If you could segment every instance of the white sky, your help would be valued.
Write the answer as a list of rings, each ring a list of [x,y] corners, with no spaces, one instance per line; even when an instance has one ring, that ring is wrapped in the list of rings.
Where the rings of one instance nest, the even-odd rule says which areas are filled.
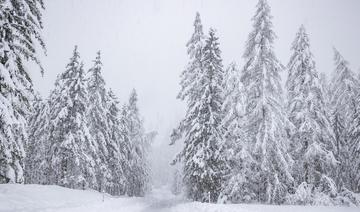
[[[140,110],[145,119],[146,125],[149,130],[158,130],[160,134],[156,143],[158,147],[167,144],[170,130],[176,126],[178,121],[184,113],[184,104],[177,100],[176,96],[179,90],[179,76],[187,62],[187,58],[185,45],[193,31],[193,23],[196,11],[200,12],[205,34],[210,27],[217,29],[225,67],[233,60],[242,66],[242,55],[248,34],[251,30],[251,19],[254,14],[257,1],[253,0],[103,0],[45,0],[46,8],[43,19],[44,23],[43,37],[47,46],[47,56],[41,56],[42,62],[45,68],[45,74],[42,78],[36,69],[31,72],[34,79],[35,88],[46,96],[53,87],[56,76],[63,71],[71,56],[74,44],[77,44],[86,69],[90,67],[95,56],[96,51],[101,50],[104,65],[103,74],[108,86],[112,88],[119,97],[122,104],[126,100],[133,86],[138,90]],[[275,43],[275,52],[285,66],[290,58],[290,45],[300,24],[304,24],[310,37],[312,51],[315,57],[318,71],[329,73],[333,70],[333,58],[332,46],[336,47],[350,63],[350,67],[357,73],[360,67],[360,0],[269,0],[272,10],[274,29],[278,37]],[[171,157],[173,150],[162,153]],[[166,155],[166,159],[161,159],[163,164],[167,164],[168,159]],[[163,168],[161,164],[156,164],[159,170]]]

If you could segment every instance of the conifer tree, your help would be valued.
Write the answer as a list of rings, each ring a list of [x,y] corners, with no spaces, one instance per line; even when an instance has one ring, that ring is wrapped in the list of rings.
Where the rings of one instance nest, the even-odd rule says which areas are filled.
[[[355,74],[350,69],[347,62],[338,51],[334,47],[334,54],[335,68],[330,88],[331,89],[330,104],[332,115],[332,125],[335,135],[335,149],[336,156],[340,163],[337,170],[337,180],[339,185],[355,191],[358,187],[353,183],[357,180],[354,178],[358,170],[353,162],[356,155],[353,155],[353,150],[357,148],[352,144],[357,140],[356,131],[356,121],[358,114],[357,115],[360,90],[360,84]]]
[[[336,163],[333,153],[333,133],[326,109],[325,101],[323,96],[323,92],[310,48],[310,44],[308,36],[303,25],[299,29],[291,48],[293,52],[288,65],[288,79],[286,84],[288,99],[287,107],[290,121],[293,123],[296,129],[292,135],[292,141],[291,152],[296,163],[293,168],[293,175],[297,186],[299,186],[297,192],[305,188],[310,190],[310,193],[322,192],[328,195],[333,195],[334,190],[326,190],[335,186],[331,175],[333,174],[332,170]],[[300,199],[295,195],[293,201],[299,204],[308,204],[307,200],[313,201],[314,196],[304,199]]]
[[[194,96],[195,95],[199,95],[197,91],[192,89],[197,88],[196,84],[198,83],[198,75],[201,71],[202,67],[201,59],[202,60],[203,49],[205,36],[204,36],[202,23],[201,22],[200,15],[197,11],[193,27],[194,25],[194,32],[191,37],[191,38],[186,45],[188,54],[190,59],[190,61],[187,66],[185,70],[182,72],[180,86],[181,84],[181,90],[178,95],[178,99],[179,98],[183,100],[188,97]]]
[[[132,165],[134,157],[132,156],[132,152],[133,146],[130,140],[130,124],[127,106],[127,104],[124,104],[121,109],[120,111],[119,122],[119,129],[121,137],[122,144],[121,146],[121,150],[125,159],[126,163],[122,164],[124,165],[124,169],[123,169],[126,180],[124,191],[124,193],[125,193],[130,196],[134,196],[134,192],[132,191],[132,187],[131,183],[133,183],[134,179],[132,173]]]
[[[25,116],[29,113],[30,103],[33,94],[31,78],[25,66],[26,61],[32,61],[39,65],[42,71],[35,46],[37,44],[45,49],[44,43],[40,34],[42,27],[42,16],[41,12],[44,7],[42,0],[22,0],[14,1],[6,0],[0,2],[0,100],[0,183],[23,183],[24,179],[23,174],[25,153],[24,148],[28,138],[26,131],[27,125]]]
[[[47,174],[49,170],[48,169],[49,156],[48,154],[50,146],[48,140],[48,132],[47,132],[50,120],[49,115],[50,114],[48,101],[41,98],[40,94],[36,94],[34,99],[32,102],[32,112],[28,118],[28,130],[29,140],[26,147],[26,154],[27,154],[25,162],[25,183],[30,184],[48,184],[48,179]]]
[[[293,181],[290,171],[292,164],[292,160],[288,152],[289,141],[286,129],[290,127],[283,107],[282,90],[279,73],[283,68],[273,52],[273,43],[276,36],[273,31],[269,5],[266,0],[259,0],[256,9],[256,13],[253,19],[253,30],[250,34],[247,43],[245,52],[243,56],[246,61],[242,74],[241,81],[246,89],[245,106],[246,121],[244,142],[249,142],[248,149],[254,161],[252,164],[252,171],[247,178],[251,179],[252,183],[246,187],[248,194],[252,201],[271,203],[280,203],[284,202],[284,197]]]
[[[107,114],[107,106],[106,97],[107,93],[105,87],[105,82],[103,78],[101,73],[102,69],[101,56],[99,51],[94,61],[93,67],[89,69],[88,73],[87,86],[87,90],[89,102],[87,110],[87,114],[88,120],[87,120],[89,131],[95,144],[96,151],[93,157],[97,159],[97,166],[96,173],[98,185],[98,190],[103,191],[106,189],[108,181],[111,181],[111,175],[110,171],[107,166],[109,155],[108,148],[112,141],[109,138],[109,132],[107,120],[106,116]]]
[[[245,178],[248,174],[251,157],[245,146],[246,144],[242,138],[244,134],[244,99],[245,95],[241,80],[241,74],[235,63],[233,63],[225,71],[224,89],[225,97],[223,107],[224,118],[222,124],[225,130],[226,148],[226,153],[231,169],[230,177],[223,186],[220,198],[220,202],[227,202],[229,201],[233,203],[247,202],[251,199],[245,185],[251,181]]]
[[[188,105],[193,104],[193,102],[196,102],[196,99],[199,99],[199,92],[196,90],[198,86],[196,85],[199,83],[199,79],[198,75],[202,72],[202,60],[204,41],[205,37],[203,32],[203,28],[200,17],[200,15],[197,11],[193,27],[194,25],[194,31],[190,39],[186,45],[187,49],[187,53],[190,60],[185,69],[181,74],[181,79],[180,83],[181,89],[177,97],[179,99],[184,100],[186,99]],[[181,122],[176,130],[174,130],[171,136],[174,138],[176,137],[180,137],[183,132],[190,129],[184,129],[191,126],[185,124]]]
[[[126,191],[126,187],[128,183],[126,177],[126,170],[129,170],[131,168],[127,157],[130,147],[129,141],[125,139],[126,135],[122,134],[120,121],[119,116],[120,111],[118,107],[118,102],[117,98],[114,93],[110,90],[107,95],[107,118],[108,132],[109,141],[107,145],[108,153],[108,162],[107,162],[111,177],[108,181],[107,185],[107,189],[108,193],[116,195],[123,195]]]
[[[349,132],[346,146],[345,147],[348,152],[346,152],[346,156],[349,156],[349,158],[341,158],[342,161],[345,161],[345,163],[348,167],[343,168],[347,173],[341,173],[347,175],[344,177],[346,185],[352,191],[358,193],[360,192],[360,105],[360,98],[358,95],[356,103],[356,108],[352,117],[352,121],[349,127]],[[358,197],[357,201],[357,205],[360,205],[360,200]],[[344,186],[343,190],[347,190]],[[341,151],[344,152],[346,151]]]
[[[225,95],[224,99],[223,108],[223,112],[225,116],[223,120],[223,125],[226,130],[226,139],[235,142],[239,139],[241,132],[241,119],[244,114],[243,108],[244,100],[244,89],[241,82],[241,74],[238,68],[234,62],[225,70],[224,91]]]
[[[131,196],[144,196],[149,189],[149,166],[147,162],[147,156],[149,148],[149,141],[146,136],[143,124],[143,121],[140,116],[139,111],[137,104],[138,99],[137,94],[135,89],[133,89],[130,95],[129,100],[127,104],[123,109],[123,116],[122,120],[123,128],[126,137],[125,139],[129,141],[130,147],[128,155],[130,167],[127,178],[128,182],[127,194]]]
[[[89,132],[86,119],[86,108],[88,103],[85,76],[83,68],[83,64],[78,61],[80,57],[76,45],[72,56],[64,72],[58,76],[55,87],[50,96],[51,111],[50,115],[51,123],[49,127],[49,142],[51,142],[50,153],[50,164],[49,173],[50,183],[72,188],[98,188],[95,176],[95,170],[97,158],[93,158],[96,153],[96,147]]]
[[[243,110],[244,98],[243,87],[240,78],[241,74],[239,69],[235,63],[231,63],[225,71],[224,90],[225,97],[224,98],[223,109],[224,117],[222,125],[226,131],[224,136],[226,140],[226,153],[231,169],[230,177],[226,183],[224,183],[221,194],[220,198],[220,202],[225,202],[230,201],[233,203],[238,202],[242,202],[241,197],[242,188],[238,186],[240,181],[239,175],[244,176],[242,165],[242,161],[240,156],[241,151],[244,150],[242,141],[241,137],[243,134],[243,124],[242,119],[244,114]]]
[[[182,122],[187,127],[181,136],[183,137],[185,145],[183,149],[178,155],[176,161],[183,160],[184,168],[184,183],[187,191],[187,196],[194,200],[216,202],[220,193],[222,184],[225,180],[224,178],[228,172],[227,162],[224,153],[224,141],[223,137],[224,131],[221,125],[223,116],[221,108],[223,103],[223,69],[218,40],[213,29],[211,29],[205,45],[203,49],[203,56],[201,60],[202,69],[197,76],[197,84],[188,85],[197,87],[193,88],[187,88],[197,92],[198,99],[187,97],[188,104],[188,108],[186,116]],[[173,141],[180,137],[175,136]]]

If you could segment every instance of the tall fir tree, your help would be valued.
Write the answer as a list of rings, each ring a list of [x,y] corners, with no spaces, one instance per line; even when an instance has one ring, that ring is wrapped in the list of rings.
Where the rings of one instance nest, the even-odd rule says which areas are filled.
[[[343,186],[354,191],[358,189],[359,179],[355,181],[358,170],[354,164],[353,164],[355,156],[353,150],[357,148],[352,144],[357,140],[356,130],[356,121],[358,114],[358,109],[360,89],[360,83],[355,74],[350,69],[347,62],[339,52],[339,51],[334,48],[334,54],[335,68],[331,82],[330,88],[331,90],[330,95],[330,105],[332,113],[332,124],[335,135],[335,153],[340,163],[337,170],[337,179],[339,186]]]
[[[29,102],[33,97],[32,82],[29,74],[25,66],[26,61],[33,61],[43,70],[38,58],[36,48],[36,44],[46,49],[40,33],[42,28],[42,11],[44,5],[42,0],[19,0],[17,1],[5,0],[0,2],[0,101],[0,183],[23,183],[24,179],[23,175],[25,154],[24,147],[26,145],[28,138],[26,131],[27,126],[26,119],[30,106]]]
[[[231,63],[229,67],[225,70],[224,85],[223,84],[224,90],[224,94],[223,112],[225,115],[222,124],[226,130],[225,136],[227,140],[230,140],[234,142],[238,141],[241,135],[241,119],[244,114],[244,107],[243,109],[244,101],[244,89],[241,82],[241,75],[240,70],[235,63]]]
[[[47,174],[49,171],[49,153],[50,144],[48,141],[48,127],[50,124],[50,120],[49,116],[50,112],[49,103],[48,101],[41,98],[40,94],[36,94],[35,98],[32,102],[32,112],[28,118],[28,130],[29,140],[26,146],[26,154],[27,154],[25,162],[25,183],[30,184],[49,184]]]
[[[182,122],[187,128],[182,133],[185,145],[183,149],[178,155],[176,161],[183,160],[184,166],[184,183],[186,187],[187,196],[193,200],[202,201],[216,202],[221,191],[221,186],[228,171],[227,161],[224,155],[224,137],[223,139],[224,130],[221,125],[223,116],[221,108],[223,103],[223,81],[224,75],[218,40],[213,29],[211,29],[205,45],[203,48],[203,56],[201,60],[202,68],[198,74],[196,81],[199,83],[188,85],[196,88],[187,88],[197,92],[195,95],[200,97],[196,98],[187,97],[188,105],[187,114]],[[179,139],[179,136],[172,136],[173,141]]]
[[[249,201],[251,199],[245,185],[250,183],[250,179],[247,179],[251,157],[245,146],[246,144],[242,138],[244,134],[244,104],[245,98],[244,88],[241,81],[241,72],[234,62],[225,71],[224,89],[225,97],[223,107],[224,118],[222,124],[225,130],[226,148],[226,153],[231,171],[230,176],[226,183],[223,184],[220,200],[220,202],[228,202],[237,203]]]
[[[107,186],[107,192],[111,194],[117,195],[121,195],[125,194],[128,183],[126,176],[126,171],[131,169],[127,155],[129,151],[130,147],[129,141],[126,137],[126,135],[122,134],[121,128],[120,117],[120,111],[118,107],[118,100],[112,90],[110,90],[107,95],[107,105],[108,105],[106,117],[107,119],[109,142],[107,143],[108,155],[108,160],[107,162],[111,177],[108,181]]]
[[[203,28],[200,17],[200,15],[197,11],[193,27],[194,25],[194,31],[190,39],[186,45],[188,54],[190,59],[190,61],[187,66],[185,70],[182,72],[180,86],[181,84],[181,89],[178,95],[178,98],[183,100],[186,98],[194,96],[199,95],[197,91],[192,89],[195,89],[198,82],[198,74],[200,74],[202,67],[202,60],[204,41],[205,37],[203,32]]]
[[[352,117],[352,121],[349,127],[349,132],[346,146],[347,150],[346,155],[350,158],[342,159],[340,160],[345,160],[347,166],[349,166],[345,168],[346,173],[341,173],[347,175],[343,178],[346,180],[350,179],[349,181],[345,181],[345,185],[353,192],[360,193],[360,97],[358,94],[356,102],[356,108]],[[357,205],[360,205],[360,200],[358,197],[357,201]],[[346,192],[347,188],[342,188],[343,192],[350,193]],[[344,152],[346,151],[341,151]]]
[[[323,192],[333,196],[333,190],[326,190],[335,186],[332,177],[334,167],[337,162],[333,153],[333,133],[326,109],[326,104],[323,96],[323,92],[310,48],[310,44],[308,36],[303,25],[299,29],[291,48],[293,52],[288,65],[288,78],[286,84],[288,100],[287,104],[287,108],[290,120],[294,125],[296,129],[292,135],[292,139],[291,152],[296,163],[293,168],[293,175],[295,179],[295,186],[299,186],[297,193],[304,188],[309,189],[310,193]],[[294,195],[292,201],[298,204],[309,204],[309,202],[303,202],[308,200],[312,201],[316,198],[313,196],[306,198],[298,198],[298,195]]]
[[[50,95],[51,107],[50,119],[52,120],[49,129],[49,141],[51,145],[49,154],[50,156],[49,180],[51,184],[55,184],[71,188],[98,188],[95,174],[95,170],[97,158],[93,158],[96,153],[96,146],[87,127],[86,110],[88,102],[88,95],[83,65],[79,61],[80,57],[76,45],[69,63],[66,67],[66,71],[59,75],[54,89]]]
[[[143,124],[143,121],[140,116],[139,111],[137,104],[138,99],[137,94],[135,89],[133,89],[130,95],[129,100],[127,104],[123,109],[123,115],[122,119],[123,124],[123,128],[126,138],[124,138],[130,142],[130,148],[128,153],[129,163],[131,168],[128,172],[127,178],[128,180],[127,194],[131,196],[144,196],[149,189],[150,176],[149,173],[150,173],[149,166],[147,162],[147,158],[149,147],[149,141],[146,136],[145,131]]]
[[[259,0],[256,9],[256,13],[253,19],[253,30],[249,36],[243,57],[246,61],[242,74],[241,81],[246,89],[245,106],[246,121],[244,142],[249,142],[248,149],[254,161],[251,166],[253,171],[249,173],[252,181],[251,185],[247,186],[248,194],[252,201],[271,203],[280,203],[284,202],[284,197],[293,181],[290,170],[292,165],[292,160],[288,152],[289,143],[287,129],[290,125],[283,107],[281,80],[279,73],[283,68],[273,52],[273,43],[276,36],[272,29],[272,17],[270,14],[270,7],[266,0]]]
[[[132,189],[132,185],[131,184],[135,181],[132,174],[132,165],[134,158],[132,155],[132,152],[133,146],[130,140],[130,122],[128,112],[127,104],[123,104],[121,110],[120,109],[119,124],[119,128],[122,142],[121,149],[125,158],[126,163],[122,164],[125,166],[123,170],[126,177],[126,181],[124,191],[124,193],[130,196],[134,196],[134,193]]]
[[[88,73],[87,86],[88,101],[87,114],[88,119],[87,121],[90,134],[94,142],[96,150],[93,157],[97,159],[96,164],[96,176],[98,184],[98,191],[105,191],[107,186],[107,182],[111,180],[111,175],[110,171],[107,166],[108,162],[109,155],[108,148],[112,141],[110,141],[108,131],[109,133],[107,118],[107,101],[106,97],[107,93],[105,87],[105,82],[102,76],[102,68],[101,55],[99,50],[94,61],[93,67],[89,69]]]
[[[181,79],[180,83],[181,89],[176,98],[180,99],[184,101],[186,99],[188,105],[192,104],[197,101],[195,100],[200,98],[199,93],[196,89],[199,82],[199,75],[202,71],[202,60],[204,41],[205,37],[203,32],[203,28],[200,17],[200,15],[197,11],[196,15],[195,20],[193,24],[194,28],[194,31],[190,39],[186,45],[187,49],[187,53],[190,60],[186,67],[181,74]],[[185,124],[185,123],[181,122],[176,130],[174,130],[171,136],[174,138],[176,137],[180,137],[183,132],[190,129],[184,129],[191,126]]]

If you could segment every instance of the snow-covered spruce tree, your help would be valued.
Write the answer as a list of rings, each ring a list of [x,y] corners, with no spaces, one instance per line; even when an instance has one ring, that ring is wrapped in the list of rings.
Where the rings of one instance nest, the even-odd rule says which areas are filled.
[[[226,135],[225,133],[226,140],[234,142],[238,141],[240,137],[241,133],[241,119],[244,114],[244,89],[241,82],[241,74],[239,69],[235,63],[231,63],[225,71],[224,78],[224,93],[223,112],[225,115],[223,121],[223,125],[226,130]]]
[[[134,192],[132,191],[132,187],[131,183],[134,183],[134,179],[132,173],[132,165],[134,158],[132,155],[133,144],[130,141],[130,124],[128,112],[127,104],[124,104],[121,109],[120,111],[119,122],[119,127],[121,138],[122,143],[121,146],[121,150],[123,154],[125,160],[123,164],[123,170],[126,180],[124,191],[124,193],[130,196],[134,196]]]
[[[283,68],[273,52],[273,43],[276,36],[273,31],[269,5],[266,0],[259,0],[253,22],[254,29],[250,34],[247,43],[245,52],[243,56],[246,61],[242,74],[241,80],[246,90],[245,105],[246,122],[244,140],[249,144],[248,149],[254,161],[251,165],[251,170],[246,177],[252,181],[246,188],[250,201],[255,201],[269,203],[282,203],[286,194],[293,181],[291,174],[291,170],[292,160],[288,152],[289,143],[287,130],[291,125],[288,120],[283,106],[284,102],[282,98],[282,88],[280,83],[281,79],[279,73]]]
[[[40,34],[42,27],[42,18],[43,0],[19,0],[17,1],[5,0],[0,2],[0,100],[0,183],[23,183],[24,179],[23,174],[25,154],[24,147],[27,141],[26,125],[26,115],[28,114],[30,106],[29,102],[32,98],[33,92],[31,79],[25,66],[25,61],[32,61],[38,64],[42,71],[40,63],[37,56],[37,52],[35,47],[36,43],[45,49],[44,43]]]
[[[129,160],[130,170],[126,171],[127,173],[127,179],[128,183],[126,192],[130,196],[144,196],[149,188],[149,166],[147,161],[147,157],[149,148],[149,141],[146,136],[142,120],[140,116],[137,104],[137,94],[135,89],[133,89],[130,95],[129,101],[127,105],[123,107],[121,125],[122,123],[123,136],[125,136],[125,141],[128,140],[124,145],[129,144],[130,148],[127,156]]]
[[[199,78],[198,76],[202,69],[202,60],[204,41],[205,37],[203,32],[203,28],[200,17],[200,15],[197,11],[193,27],[194,25],[194,31],[190,39],[186,44],[187,50],[188,55],[190,60],[186,67],[181,74],[181,79],[180,83],[181,89],[176,98],[180,99],[184,101],[185,99],[188,105],[192,104],[197,101],[195,100],[200,98],[199,93],[197,90],[196,91]],[[185,131],[190,129],[184,129],[191,126],[185,125],[182,121],[176,130],[174,130],[171,136],[174,141],[176,137],[181,137],[181,134]]]
[[[354,120],[358,114],[357,108],[359,103],[360,85],[359,81],[354,73],[348,68],[348,63],[336,49],[334,49],[334,54],[335,68],[331,82],[330,103],[332,114],[332,124],[335,135],[335,144],[336,148],[335,150],[336,156],[340,163],[337,170],[337,183],[356,192],[357,187],[355,177],[359,170],[357,170],[355,164],[353,164],[355,155],[351,154],[356,147],[352,146],[352,142],[356,140],[356,133],[354,134],[354,130],[357,131]]]
[[[227,154],[230,158],[234,156],[241,145],[239,142],[242,134],[242,120],[241,120],[244,115],[244,89],[242,85],[241,78],[241,74],[239,69],[235,63],[231,63],[225,71],[224,76],[224,86],[223,84],[224,92],[224,99],[222,107],[222,110],[224,114],[224,117],[222,121],[222,125],[225,130],[226,145],[228,145],[227,149],[231,150]]]
[[[107,95],[107,116],[106,114],[107,121],[109,141],[111,141],[107,143],[108,155],[107,162],[111,178],[108,179],[106,191],[111,194],[116,195],[121,195],[125,194],[127,185],[126,172],[123,170],[128,170],[131,168],[127,157],[130,148],[129,144],[129,140],[126,139],[126,135],[122,134],[119,116],[118,100],[114,93],[110,90]]]
[[[245,146],[247,145],[242,138],[244,134],[244,107],[245,95],[241,80],[241,74],[235,63],[233,63],[225,71],[224,89],[225,97],[223,107],[224,118],[222,124],[225,130],[226,148],[226,154],[228,158],[228,162],[231,169],[230,177],[226,183],[224,183],[220,197],[220,202],[229,202],[236,203],[245,202],[251,200],[251,193],[246,188],[250,186],[251,180],[245,178],[250,175],[248,173],[252,159],[250,154]]]
[[[26,146],[26,154],[27,154],[25,162],[25,183],[30,184],[48,184],[48,180],[47,176],[48,170],[49,155],[47,153],[49,152],[50,144],[48,141],[48,132],[47,132],[50,120],[49,117],[49,105],[48,101],[41,98],[40,94],[36,94],[34,99],[32,102],[32,107],[33,109],[31,113],[28,117],[28,131],[29,138],[28,142]]]
[[[95,144],[96,152],[95,151],[96,156],[93,157],[97,159],[96,164],[96,175],[98,186],[97,190],[101,191],[105,191],[108,186],[107,183],[112,180],[110,171],[111,172],[107,166],[109,158],[108,148],[110,148],[111,142],[109,138],[109,132],[107,118],[107,105],[106,98],[107,92],[105,88],[105,82],[103,78],[101,73],[102,69],[101,56],[99,51],[94,61],[93,67],[89,69],[88,74],[87,85],[88,101],[87,114],[88,120],[87,120],[89,131]]]
[[[87,96],[88,96],[84,70],[83,65],[79,61],[80,57],[76,45],[69,63],[66,67],[66,71],[59,75],[56,82],[55,87],[50,96],[50,117],[51,121],[48,132],[51,145],[49,155],[50,155],[49,181],[50,184],[55,184],[71,188],[98,188],[95,174],[95,168],[97,159],[96,154],[97,149],[88,130],[87,123],[86,110],[88,102]]]
[[[182,72],[180,86],[181,84],[181,89],[177,97],[182,100],[193,96],[199,95],[199,93],[195,90],[197,86],[195,85],[200,82],[198,82],[198,75],[201,71],[202,64],[201,62],[205,36],[204,36],[202,23],[201,22],[200,15],[197,11],[193,27],[194,25],[194,31],[190,39],[186,45],[188,54],[190,59],[190,61],[187,66],[185,70]]]
[[[353,115],[352,116],[352,121],[350,124],[349,128],[349,132],[346,146],[348,151],[346,155],[349,156],[349,161],[346,161],[349,167],[345,169],[348,173],[344,173],[346,174],[345,179],[349,178],[350,180],[346,186],[347,186],[354,192],[360,193],[360,96],[358,95],[356,103],[356,110],[355,110]],[[360,198],[357,199],[358,205],[360,205]],[[346,188],[343,188],[344,192],[348,193],[350,192],[346,192]]]
[[[317,199],[317,195],[323,194],[328,196],[332,196],[336,195],[336,188],[335,183],[331,177],[337,162],[333,154],[333,143],[334,139],[332,130],[328,115],[326,112],[326,105],[324,100],[319,78],[310,48],[310,44],[308,36],[303,25],[299,29],[291,48],[293,52],[288,65],[288,78],[286,84],[287,94],[288,98],[287,107],[289,118],[296,128],[292,136],[291,151],[293,158],[296,162],[293,168],[293,174],[297,188],[294,195],[290,195],[289,202],[296,204],[316,204]],[[304,189],[308,191],[306,195],[312,195],[306,197],[299,195]]]
[[[202,69],[197,75],[196,84],[191,84],[188,86],[197,86],[189,89],[196,91],[199,98],[195,98],[187,97],[188,105],[187,113],[181,125],[188,127],[176,131],[181,132],[185,144],[183,150],[179,153],[174,162],[183,161],[184,171],[184,183],[187,195],[190,198],[197,201],[207,201],[216,202],[221,190],[221,185],[225,182],[225,177],[228,172],[228,168],[226,159],[224,155],[224,138],[223,140],[224,131],[221,125],[222,121],[223,87],[223,69],[218,40],[213,30],[211,29],[205,45],[203,49],[203,56],[201,61]],[[173,141],[180,138],[179,135],[172,137]]]

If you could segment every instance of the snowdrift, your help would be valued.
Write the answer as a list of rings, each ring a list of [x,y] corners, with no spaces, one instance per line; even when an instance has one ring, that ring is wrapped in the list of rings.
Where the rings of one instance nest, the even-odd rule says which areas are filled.
[[[310,212],[358,212],[360,208],[352,207],[301,206],[285,206],[263,205],[247,205],[243,204],[233,205],[212,204],[195,202],[190,202],[183,200],[179,197],[174,196],[166,187],[155,189],[147,196],[143,198],[114,197],[91,190],[76,190],[50,185],[29,185],[7,184],[2,184],[0,187],[0,212],[40,212],[44,211],[49,212],[53,211],[62,212],[153,212],[157,211],[162,212],[259,212],[263,211],[270,212],[301,212],[305,211]]]

